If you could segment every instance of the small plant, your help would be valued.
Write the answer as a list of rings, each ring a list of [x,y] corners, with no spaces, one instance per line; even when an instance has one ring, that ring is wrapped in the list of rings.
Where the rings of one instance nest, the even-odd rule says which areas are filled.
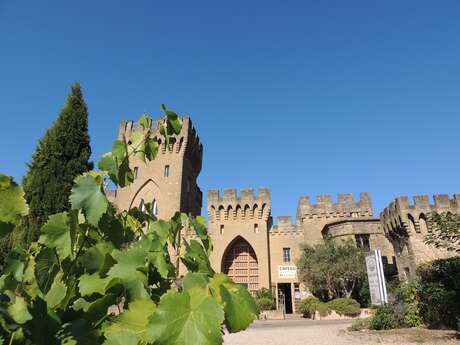
[[[268,310],[272,310],[276,309],[276,303],[275,298],[273,294],[270,289],[264,288],[262,288],[257,291],[256,292],[255,296],[255,300],[259,310],[261,311]]]
[[[369,329],[371,321],[372,318],[364,318],[366,319],[361,319],[355,320],[351,326],[350,326],[349,330],[354,331],[360,331],[365,329]]]
[[[334,310],[337,314],[342,315],[354,317],[354,316],[358,316],[361,312],[360,305],[356,300],[349,298],[339,298],[328,302],[327,305],[330,310]]]
[[[399,327],[393,311],[391,307],[385,306],[380,306],[376,311],[376,312],[370,321],[370,328],[376,330],[393,329]]]
[[[321,316],[323,317],[328,315],[330,311],[326,303],[320,301],[317,297],[312,296],[305,299],[300,302],[299,309],[303,316],[303,317],[308,318],[314,318],[317,310]]]
[[[276,309],[276,304],[274,300],[270,298],[262,297],[264,298],[256,298],[255,301],[259,310],[262,311],[268,310],[272,310]]]

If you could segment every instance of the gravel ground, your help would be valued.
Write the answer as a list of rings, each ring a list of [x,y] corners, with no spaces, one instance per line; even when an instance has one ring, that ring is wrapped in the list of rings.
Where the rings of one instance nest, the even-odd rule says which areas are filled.
[[[347,345],[351,344],[360,345],[371,345],[375,344],[384,345],[411,345],[420,344],[429,345],[433,344],[446,345],[460,345],[460,341],[454,339],[454,333],[441,331],[436,332],[417,329],[407,330],[372,332],[349,332],[345,330],[352,324],[348,321],[322,321],[300,320],[283,320],[281,321],[257,321],[246,331],[234,334],[226,334],[224,337],[224,345],[305,345],[309,344],[316,345]]]

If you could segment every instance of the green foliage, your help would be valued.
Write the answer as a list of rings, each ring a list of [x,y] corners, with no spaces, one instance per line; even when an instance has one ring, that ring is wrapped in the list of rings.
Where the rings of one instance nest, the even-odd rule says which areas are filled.
[[[319,300],[317,297],[312,296],[306,298],[301,301],[299,306],[299,310],[305,318],[314,318],[316,313],[317,310],[322,318],[323,317],[327,316],[330,312],[330,310],[327,304]]]
[[[38,239],[40,228],[47,220],[50,215],[70,210],[69,196],[76,177],[92,168],[89,159],[91,154],[90,141],[88,133],[88,112],[79,83],[71,85],[71,91],[67,98],[66,102],[53,126],[49,129],[40,141],[34,154],[27,173],[23,181],[23,185],[27,202],[30,208],[30,213],[28,219],[28,227],[26,236],[29,242]]]
[[[360,289],[365,282],[366,276],[366,271],[363,251],[357,247],[351,240],[342,244],[332,240],[328,240],[324,244],[320,244],[313,246],[305,245],[298,263],[300,278],[306,285],[311,292],[322,300],[330,300],[336,298],[347,297],[351,297],[354,292]]]
[[[263,298],[259,298],[255,299],[255,301],[259,310],[262,311],[268,310],[272,310],[276,309],[276,305],[275,301],[271,298],[261,297]]]
[[[359,331],[367,329],[371,328],[370,327],[370,323],[372,318],[366,318],[362,319],[358,319],[353,322],[349,329],[349,330],[354,331]]]
[[[393,311],[390,307],[386,306],[382,306],[377,308],[370,322],[370,328],[376,330],[393,329],[399,327]]]
[[[264,288],[260,288],[262,289],[257,290],[255,296],[255,301],[260,311],[268,310],[272,310],[276,309],[276,304],[275,297],[270,289]]]
[[[132,155],[148,161],[154,157],[151,140],[157,141],[150,131],[151,119],[143,115],[131,138],[122,138],[108,156],[118,157],[111,172],[88,172],[76,178],[71,190],[71,208],[50,215],[42,227],[39,240],[26,249],[18,247],[8,255],[0,277],[0,339],[16,344],[106,344],[155,344],[208,345],[222,343],[223,326],[231,333],[246,329],[257,316],[259,310],[246,288],[233,282],[225,274],[215,274],[208,261],[213,247],[202,217],[192,219],[189,215],[177,213],[171,220],[157,220],[148,208],[144,211],[136,208],[119,213],[109,204],[104,190],[106,179],[115,176],[114,182],[120,184],[120,175],[125,186],[129,184],[132,173],[127,162]],[[5,214],[5,223],[15,224],[25,211],[21,193],[17,193],[8,205],[0,204],[0,216]],[[180,130],[181,120],[174,112],[165,109],[165,119],[162,129],[166,141],[172,141]],[[12,184],[11,180],[0,175],[0,187],[7,190]],[[188,242],[181,236],[185,230],[194,232],[196,238]],[[183,278],[176,268],[181,263],[187,267],[188,272]],[[22,207],[11,208],[15,204]]]
[[[419,267],[417,273],[419,277],[420,290],[419,295],[421,306],[420,306],[422,317],[426,324],[431,327],[448,327],[454,329],[457,327],[455,319],[460,318],[460,257],[453,257],[453,258],[437,260]]]
[[[425,242],[437,248],[441,248],[460,253],[460,214],[450,213],[452,212],[436,213],[429,214],[428,221],[430,231],[425,237]]]
[[[328,302],[327,305],[330,310],[334,310],[337,314],[341,315],[352,316],[350,317],[358,316],[361,312],[360,306],[358,302],[355,300],[351,298],[339,298]]]

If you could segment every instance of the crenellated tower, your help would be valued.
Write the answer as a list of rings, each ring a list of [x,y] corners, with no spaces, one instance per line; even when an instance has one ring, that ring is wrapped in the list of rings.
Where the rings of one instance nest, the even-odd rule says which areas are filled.
[[[270,191],[266,188],[259,188],[257,195],[252,189],[241,189],[238,196],[236,189],[225,189],[222,197],[218,190],[209,190],[207,196],[207,206],[209,218],[209,231],[214,243],[214,249],[211,259],[215,270],[225,272],[240,284],[247,284],[250,291],[254,293],[258,289],[262,287],[269,287],[270,277],[270,265],[268,233],[272,223],[270,196]]]
[[[371,200],[368,193],[361,193],[359,200],[355,201],[352,194],[338,194],[337,203],[333,203],[331,195],[319,195],[316,199],[316,204],[311,204],[308,196],[301,197],[298,204],[297,213],[297,225],[303,229],[304,235],[304,240],[308,243],[321,243],[323,239],[322,231],[325,225],[341,220],[352,219],[371,219],[373,215]]]
[[[197,178],[201,170],[202,163],[203,147],[189,116],[181,117],[183,124],[180,134],[174,136],[172,141],[168,146],[159,132],[160,126],[165,122],[164,117],[153,122],[154,128],[152,136],[157,138],[160,144],[157,157],[153,160],[145,163],[133,157],[130,161],[130,166],[134,172],[135,182],[124,188],[118,188],[112,195],[112,200],[119,210],[126,210],[148,202],[152,203],[154,213],[161,218],[168,219],[177,211],[190,213],[195,216],[201,214],[202,198],[202,193],[197,184]],[[129,138],[135,129],[133,121],[122,121],[120,124],[118,138],[124,137]]]
[[[430,213],[435,212],[440,213],[449,211],[453,213],[460,213],[460,194],[454,194],[452,198],[445,194],[433,195],[433,203],[430,203],[429,195],[418,195],[413,197],[412,204],[407,196],[402,196],[398,197],[385,208],[380,214],[380,220],[386,236],[392,244],[395,252],[398,269],[401,278],[406,278],[410,276],[415,272],[416,266],[419,263],[449,256],[451,254],[446,251],[429,246],[424,243],[424,236],[429,232],[428,217]]]

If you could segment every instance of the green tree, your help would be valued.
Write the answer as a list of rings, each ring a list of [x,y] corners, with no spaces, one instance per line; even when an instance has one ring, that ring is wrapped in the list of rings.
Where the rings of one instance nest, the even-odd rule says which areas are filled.
[[[27,221],[28,225],[26,237],[28,243],[38,239],[40,227],[45,223],[50,215],[70,209],[69,197],[74,180],[79,175],[93,168],[89,161],[91,151],[88,130],[88,112],[79,83],[71,85],[71,91],[56,121],[39,142],[36,150],[28,167],[28,171],[23,180],[23,186],[25,193],[25,197],[30,209]]]
[[[428,220],[430,232],[425,237],[425,242],[437,248],[441,248],[460,253],[460,214],[448,212],[442,213],[431,213]]]
[[[366,278],[366,271],[363,251],[356,246],[352,241],[342,243],[338,243],[333,240],[327,240],[324,244],[310,245],[304,245],[302,251],[298,264],[300,278],[315,296],[325,301],[337,298],[345,297],[349,298],[360,289]]]

